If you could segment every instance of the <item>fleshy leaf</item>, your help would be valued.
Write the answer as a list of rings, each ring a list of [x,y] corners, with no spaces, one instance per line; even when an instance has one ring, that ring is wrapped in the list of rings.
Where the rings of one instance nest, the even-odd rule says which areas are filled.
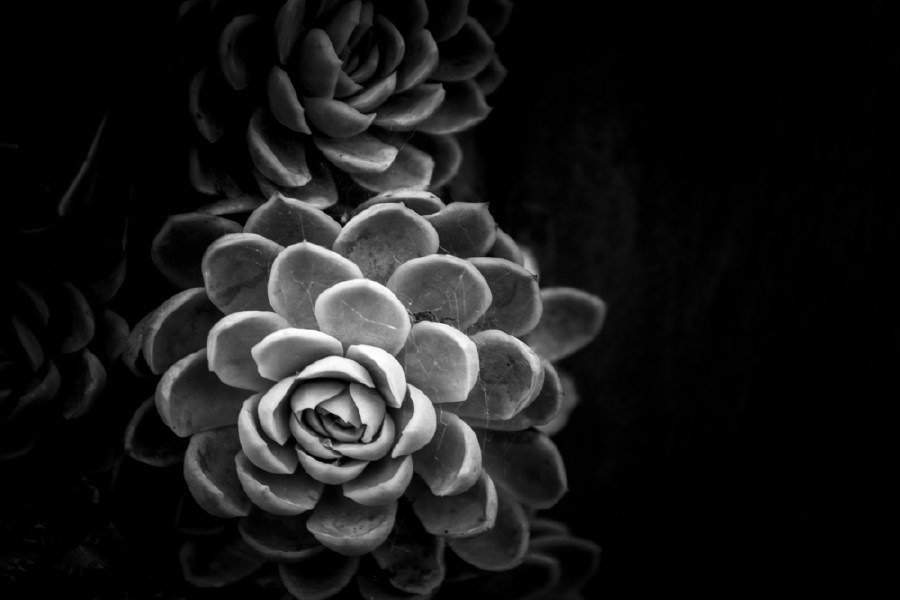
[[[292,188],[306,185],[312,178],[306,159],[305,139],[302,135],[293,132],[266,117],[263,109],[259,108],[253,114],[249,121],[247,132],[247,140],[250,156],[255,166],[263,176],[277,185]]]
[[[394,420],[397,432],[397,440],[390,456],[397,457],[410,454],[422,448],[431,440],[436,430],[436,423],[437,419],[434,406],[427,396],[414,386],[408,385],[408,397],[399,409],[390,409],[389,412]]]
[[[306,451],[303,447],[298,445],[296,448],[301,467],[307,473],[314,479],[321,482],[332,486],[342,484],[359,476],[369,463],[363,460],[342,460],[338,462],[328,462],[320,460]]]
[[[11,315],[11,324],[14,335],[23,352],[24,364],[27,364],[29,373],[35,373],[45,361],[45,358],[42,345],[35,334],[16,314]]]
[[[439,58],[438,46],[431,32],[427,29],[423,29],[405,38],[406,48],[404,58],[398,69],[397,92],[403,92],[412,88],[425,81],[437,66]]]
[[[482,471],[474,485],[463,493],[452,496],[437,497],[423,481],[416,479],[410,484],[407,494],[410,498],[416,515],[428,532],[434,535],[454,539],[472,537],[482,534],[492,528],[496,521],[498,501],[495,485],[488,474]]]
[[[41,368],[26,386],[23,393],[15,406],[6,418],[6,424],[10,425],[15,423],[22,425],[29,421],[39,419],[43,413],[44,409],[51,404],[59,392],[61,385],[61,377],[58,369],[52,360],[47,360]],[[6,428],[4,435],[12,431]]]
[[[485,330],[470,337],[477,348],[480,368],[477,382],[464,402],[451,409],[460,416],[471,419],[510,419],[518,413],[539,394],[543,380],[543,373],[540,357],[523,342],[499,330]]]
[[[549,598],[567,600],[579,600],[580,596],[575,597],[556,595],[556,587],[560,577],[560,566],[557,561],[546,556],[529,553],[524,558],[522,563],[513,569],[460,582],[442,589],[454,597],[465,598],[472,600],[493,600],[499,597],[526,600],[535,600]]]
[[[125,432],[124,445],[126,454],[132,458],[146,464],[157,467],[164,467],[180,463],[183,459],[189,440],[175,435],[161,420],[155,406],[155,400],[152,395],[138,407],[128,424]]]
[[[420,131],[433,134],[442,134],[457,133],[471,128],[486,118],[492,109],[486,102],[484,95],[477,83],[471,79],[460,81],[450,81],[443,84],[446,95],[444,101],[435,113],[420,125]]]
[[[508,71],[502,63],[496,53],[488,64],[475,78],[476,82],[484,95],[487,96],[495,92],[500,86],[506,78]]]
[[[429,189],[435,190],[445,185],[457,175],[462,164],[463,151],[454,134],[429,134],[417,130],[411,141],[434,160],[434,168],[432,172],[432,178]]]
[[[48,297],[50,309],[49,329],[59,351],[65,354],[81,350],[93,339],[95,331],[95,322],[93,310],[84,296],[79,289],[69,282],[64,282],[56,288],[55,292]]]
[[[431,75],[431,79],[444,82],[456,82],[473,78],[487,66],[494,54],[494,42],[476,19],[469,17],[459,31],[453,37],[438,44],[440,58],[437,67]]]
[[[546,434],[532,430],[517,432],[488,432],[478,428],[474,428],[482,447],[484,468],[501,488],[505,489],[513,498],[529,507],[540,509],[547,509],[555,505],[567,490],[567,478],[562,458],[556,446]]]
[[[194,75],[189,85],[189,108],[193,122],[198,132],[210,143],[214,143],[221,137],[225,130],[225,122],[227,118],[222,101],[222,95],[231,91],[219,81],[217,77],[211,73],[209,68],[203,68]]]
[[[62,403],[62,416],[66,419],[74,419],[82,416],[92,409],[101,396],[106,386],[107,380],[106,370],[98,358],[85,347],[70,356],[60,357],[60,366],[63,383],[61,391]]]
[[[383,285],[367,279],[354,279],[336,284],[321,293],[315,301],[315,316],[321,330],[339,340],[346,346],[360,344],[381,348],[391,354],[395,354],[403,347],[410,330],[409,318],[405,308],[393,293]]]
[[[425,217],[435,228],[439,234],[441,251],[462,258],[482,257],[490,250],[496,241],[497,233],[497,225],[490,213],[487,204],[478,203],[454,202],[436,214]]]
[[[227,82],[236,90],[243,90],[251,83],[255,69],[258,65],[261,48],[261,37],[262,21],[257,15],[241,15],[234,17],[231,21],[222,31],[218,40],[218,52],[220,68]]]
[[[561,370],[558,372],[560,386],[562,390],[562,397],[559,406],[558,412],[552,417],[550,421],[544,424],[535,426],[538,430],[544,432],[548,435],[553,436],[564,428],[568,421],[574,408],[580,403],[580,397],[573,376]]]
[[[353,180],[365,189],[379,193],[399,188],[418,189],[425,190],[430,184],[434,163],[431,157],[409,143],[400,144],[395,158],[386,170],[379,172],[367,172],[351,173]]]
[[[408,36],[422,29],[428,20],[429,8],[424,0],[394,0],[393,2],[385,3],[379,6],[379,10],[390,20],[404,36]]]
[[[479,370],[478,350],[470,338],[448,325],[426,321],[422,321],[412,327],[403,351],[397,359],[405,368],[408,383],[417,386],[434,404],[463,402],[476,383]]]
[[[305,109],[299,100],[295,89],[287,73],[277,65],[273,65],[270,71],[267,82],[267,94],[269,110],[278,122],[285,127],[295,132],[310,135],[311,131],[306,120]]]
[[[409,131],[415,129],[436,111],[445,97],[445,93],[441,84],[420,84],[405,91],[396,93],[388,100],[379,106],[374,121],[374,125],[394,131]]]
[[[155,374],[161,374],[183,357],[205,347],[209,331],[224,315],[208,298],[205,287],[187,289],[177,294],[165,302],[154,312],[152,317],[145,326],[142,343],[144,358],[151,371]]]
[[[184,358],[168,369],[157,386],[155,397],[157,409],[162,420],[178,437],[186,437],[202,431],[236,423],[244,400],[250,396],[249,392],[226,385],[214,373],[209,371],[206,348]]]
[[[252,355],[252,348],[270,334],[276,331],[288,328],[289,324],[285,319],[274,313],[258,311],[245,311],[228,315],[217,323],[209,333],[207,344],[209,368],[223,383],[238,388],[255,391],[264,391],[272,387],[272,381],[261,376]]]
[[[280,245],[259,235],[251,233],[241,233],[223,236],[211,244],[203,257],[202,266],[206,292],[211,302],[225,314],[231,314],[242,311],[270,311],[271,307],[268,300],[268,282],[271,266],[277,255],[284,249]]]
[[[349,173],[364,174],[380,173],[386,171],[396,159],[399,151],[394,146],[382,142],[368,132],[364,132],[350,138],[344,139],[333,139],[314,137],[315,144],[328,160],[341,170]]]
[[[426,0],[429,15],[427,27],[432,33],[436,42],[442,42],[454,36],[465,24],[467,19],[469,0]]]
[[[383,424],[376,438],[369,443],[341,442],[332,442],[332,448],[346,457],[352,459],[370,461],[376,461],[387,455],[394,441],[395,435],[395,427],[390,416],[385,414]]]
[[[266,378],[276,382],[298,373],[314,362],[329,356],[342,356],[343,348],[339,340],[327,334],[315,330],[288,328],[270,334],[251,349],[251,354],[256,362],[259,374]]]
[[[436,195],[428,191],[407,189],[400,189],[381,193],[362,203],[354,209],[352,215],[355,216],[373,206],[381,204],[399,203],[404,205],[418,215],[423,216],[436,213],[446,206]]]
[[[292,379],[285,379],[276,384],[263,395],[258,408],[258,412],[262,429],[271,439],[280,444],[287,442],[290,436],[290,430],[287,423],[290,417],[291,410],[304,410],[300,405],[293,409],[291,405],[295,403],[292,393],[296,387],[296,382]],[[336,395],[345,389],[345,385],[338,382],[321,381],[310,383],[294,393],[298,404],[305,396],[310,408],[314,407],[320,402]]]
[[[330,39],[325,31],[321,29],[312,29],[307,32],[298,49],[297,62],[293,74],[302,85],[306,95],[321,98],[333,98],[339,75],[341,71],[341,61],[337,55]]]
[[[189,493],[182,493],[176,506],[175,513],[175,528],[178,532],[193,536],[211,536],[224,532],[226,521],[211,515],[201,508]],[[188,440],[183,440],[186,448]]]
[[[320,360],[308,366],[295,377],[296,381],[303,381],[324,378],[332,378],[359,383],[371,388],[375,387],[374,383],[366,370],[350,359],[337,356],[331,356]]]
[[[380,106],[395,92],[397,80],[397,74],[392,72],[389,76],[382,78],[374,79],[366,83],[363,89],[353,95],[343,99],[346,104],[362,113],[367,114],[372,112]]]
[[[237,582],[257,570],[263,563],[263,559],[242,539],[232,533],[224,533],[214,537],[190,538],[183,544],[180,553],[180,560],[184,579],[195,586],[202,587],[221,587]]]
[[[536,539],[543,537],[560,535],[567,536],[571,535],[571,530],[566,524],[560,521],[548,518],[538,517],[531,520],[530,537],[530,543],[533,544]]]
[[[233,217],[234,220],[244,222],[249,214],[262,205],[264,201],[260,198],[252,196],[243,196],[234,198],[226,198],[214,201],[210,203],[197,208],[195,212],[200,213],[218,216]]]
[[[566,287],[542,288],[541,295],[543,307],[542,317],[536,328],[523,339],[541,356],[551,361],[558,361],[576,352],[591,342],[600,333],[606,314],[606,305],[599,297],[579,289]]]
[[[396,359],[383,349],[367,345],[352,345],[347,349],[346,357],[360,364],[367,370],[373,381],[376,388],[387,406],[397,408],[403,403],[407,386],[405,375],[403,368]]]
[[[241,485],[236,471],[235,456],[240,450],[240,443],[236,426],[231,426],[198,433],[191,438],[184,460],[184,477],[191,494],[200,506],[212,515],[227,518],[243,516],[248,514],[251,504]]]
[[[113,311],[103,308],[95,317],[95,335],[87,347],[97,355],[104,364],[111,365],[117,361],[124,351],[129,333],[128,323],[119,315]]]
[[[254,506],[246,517],[242,517],[238,523],[238,530],[245,542],[269,561],[284,563],[291,563],[303,561],[323,551],[323,547],[306,528],[306,523],[310,513],[288,516],[275,515]]]
[[[526,405],[524,409],[508,420],[502,420],[482,417],[471,419],[464,417],[471,425],[493,430],[508,431],[519,431],[534,427],[541,427],[553,421],[561,409],[563,395],[560,378],[555,369],[549,361],[541,360],[544,373],[543,381],[540,391],[534,400]],[[553,433],[540,429],[549,435]]]
[[[516,242],[507,234],[498,227],[496,240],[486,256],[490,257],[504,259],[514,263],[524,268],[525,264],[524,255]],[[533,274],[533,271],[528,271]]]
[[[357,264],[367,278],[382,284],[386,282],[393,273],[397,266],[409,260],[437,253],[438,245],[438,234],[424,218],[402,205],[381,203],[374,205],[357,214],[343,228],[335,241],[333,250]]]
[[[258,234],[284,247],[305,241],[330,249],[341,229],[340,224],[320,210],[304,202],[288,198],[280,194],[275,194],[268,201],[253,212],[247,220],[243,232]]]
[[[438,419],[435,434],[426,446],[414,454],[414,463],[415,471],[428,485],[436,496],[450,496],[463,493],[475,484],[481,472],[481,450],[475,433],[468,425],[452,413],[443,412],[438,408]]]
[[[520,503],[498,489],[498,505],[496,521],[494,527],[482,534],[475,537],[455,541],[450,547],[454,553],[468,563],[486,571],[506,571],[521,564],[528,549],[529,537],[529,525],[526,513]]]
[[[541,317],[542,308],[540,290],[536,277],[525,269],[505,259],[478,257],[470,260],[485,278],[492,292],[492,303],[485,315],[473,328],[477,330],[498,329],[517,337],[524,335],[535,328]]]
[[[253,464],[243,452],[238,452],[235,458],[237,475],[245,493],[255,505],[269,513],[285,516],[296,515],[311,510],[319,500],[323,489],[323,484],[308,476],[301,468],[291,474],[279,474],[267,472]]]
[[[151,248],[151,257],[155,266],[169,282],[181,289],[185,289],[204,286],[201,264],[206,249],[217,239],[227,234],[242,232],[241,225],[233,221],[213,215],[196,213],[170,216],[154,239]]]
[[[492,302],[491,291],[485,279],[471,263],[452,256],[442,255],[433,255],[411,260],[398,267],[387,283],[388,287],[417,319],[425,318],[443,323],[465,330],[483,316]]]
[[[490,37],[495,38],[502,33],[509,21],[514,4],[511,0],[482,0],[472,4],[470,10],[471,15],[481,23]]]
[[[365,115],[341,100],[322,98],[305,98],[304,101],[309,121],[320,132],[331,138],[345,139],[350,138],[364,132],[375,119],[375,115]]]
[[[424,594],[435,590],[443,581],[445,572],[444,563],[444,540],[427,532],[409,508],[404,506],[400,510],[396,520],[396,525],[387,542],[374,550],[372,556],[378,565],[388,576],[390,583],[396,588],[407,593]]]
[[[281,194],[288,198],[304,202],[315,208],[325,209],[335,204],[338,198],[337,188],[330,169],[323,167],[316,172],[312,172],[312,180],[303,186],[295,187],[289,187],[279,186],[265,177],[259,170],[254,167],[251,172],[257,183],[259,189],[263,196],[270,197],[275,194]]]
[[[199,140],[190,147],[188,153],[188,176],[191,186],[200,193],[214,196],[239,197],[246,194],[235,178],[235,174],[230,168],[229,152],[231,148],[226,149],[222,147],[230,137],[226,133],[214,147],[203,140]]]
[[[304,34],[304,19],[306,15],[306,0],[286,0],[279,10],[275,23],[275,34],[278,58],[279,62],[283,65],[287,63],[296,42],[300,35]]]
[[[251,462],[262,470],[272,473],[285,475],[294,473],[298,465],[298,459],[293,447],[285,446],[271,440],[262,429],[258,412],[259,403],[264,394],[255,394],[245,401],[237,421],[239,436],[244,453]]]
[[[375,14],[374,25],[380,39],[378,45],[381,52],[380,62],[375,75],[382,77],[394,72],[401,63],[405,53],[405,40],[400,32],[393,23],[382,14]]]
[[[143,317],[133,328],[126,339],[121,358],[122,362],[131,373],[137,377],[142,378],[151,378],[153,375],[143,358],[142,347],[143,334],[147,324],[155,313],[155,309]]]
[[[280,564],[278,568],[282,581],[290,594],[295,598],[306,600],[327,600],[345,588],[354,577],[358,568],[359,558],[343,556],[325,549],[300,563]]]
[[[360,505],[377,506],[391,503],[400,498],[408,486],[413,474],[413,462],[410,456],[395,458],[386,456],[369,465],[361,475],[343,485],[343,494]]]
[[[341,54],[348,43],[351,35],[353,31],[360,21],[360,14],[362,3],[360,0],[352,0],[341,5],[328,22],[324,29],[331,40],[334,50],[337,54]]]
[[[370,552],[379,546],[386,540],[394,525],[397,508],[397,502],[379,506],[363,506],[346,497],[336,488],[330,488],[315,509],[306,526],[320,542],[328,548],[345,556],[358,556]]]
[[[577,592],[588,582],[599,566],[601,550],[598,545],[590,541],[563,534],[564,535],[552,535],[533,540],[530,545],[529,552],[539,556],[551,558],[559,565],[560,573],[559,582],[553,591],[560,595]]]

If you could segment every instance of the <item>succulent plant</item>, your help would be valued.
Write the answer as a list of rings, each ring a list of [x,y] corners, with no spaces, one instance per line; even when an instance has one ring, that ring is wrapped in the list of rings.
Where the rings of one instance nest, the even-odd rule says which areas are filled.
[[[462,152],[453,134],[474,126],[491,112],[484,97],[497,89],[506,73],[495,52],[493,39],[507,23],[513,3],[503,0],[460,0],[292,0],[273,2],[188,0],[180,5],[177,28],[178,56],[188,81],[190,116],[197,133],[189,151],[191,184],[202,193],[232,197],[260,195],[266,199],[276,191],[295,199],[337,202],[337,182],[352,182],[368,191],[383,192],[402,187],[433,190],[447,182],[459,167]]]
[[[247,576],[267,561],[279,563],[279,580],[295,597],[328,597],[355,580],[365,597],[399,594],[434,595],[445,577],[445,547],[466,564],[487,571],[504,571],[522,564],[528,547],[528,510],[550,507],[567,491],[561,456],[549,438],[532,427],[552,421],[561,404],[561,388],[553,366],[520,339],[542,325],[542,303],[536,277],[521,266],[522,256],[512,239],[498,229],[485,204],[443,204],[435,195],[419,190],[396,190],[375,196],[358,207],[344,226],[312,205],[276,194],[264,204],[226,200],[207,212],[171,216],[152,244],[153,261],[170,282],[183,289],[135,326],[125,360],[137,374],[161,376],[154,395],[137,409],[126,434],[126,449],[134,459],[157,466],[181,464],[192,499],[211,516],[239,519],[237,529],[214,527],[215,537],[188,539],[181,554],[185,578],[200,586],[225,585]]]

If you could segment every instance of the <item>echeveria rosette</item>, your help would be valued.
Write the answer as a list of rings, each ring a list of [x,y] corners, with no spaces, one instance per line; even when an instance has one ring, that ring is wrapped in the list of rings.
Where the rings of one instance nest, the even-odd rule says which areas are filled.
[[[255,193],[253,181],[265,198],[276,192],[315,203],[320,209],[338,199],[337,185],[348,178],[366,190],[382,192],[397,188],[436,189],[452,178],[460,164],[461,150],[453,135],[477,124],[491,111],[484,98],[498,87],[506,73],[495,54],[493,38],[505,26],[512,4],[502,0],[480,1],[470,8],[468,0],[290,0],[268,4],[190,0],[180,6],[178,28],[180,54],[188,79],[190,114],[199,135],[190,152],[191,181],[198,192],[233,197]]]
[[[561,457],[548,437],[533,430],[511,436],[484,426],[511,420],[536,402],[548,405],[539,412],[548,420],[560,398],[544,363],[518,336],[526,335],[540,321],[541,307],[537,280],[519,265],[515,244],[497,227],[484,204],[444,204],[428,191],[396,190],[367,200],[343,227],[310,204],[277,195],[248,214],[244,226],[221,215],[193,214],[172,217],[154,241],[153,259],[170,281],[188,288],[171,298],[135,328],[147,370],[162,375],[156,394],[135,414],[125,443],[131,456],[158,466],[182,461],[191,493],[201,507],[219,517],[238,517],[242,543],[267,560],[281,563],[281,580],[300,598],[310,570],[329,574],[328,589],[336,592],[355,576],[360,587],[431,594],[443,580],[445,548],[482,570],[512,569],[523,560],[528,537],[527,509],[551,506],[566,490]],[[156,415],[187,444],[165,437]],[[187,577],[197,581],[195,561],[185,559]],[[280,531],[301,532],[287,539]]]

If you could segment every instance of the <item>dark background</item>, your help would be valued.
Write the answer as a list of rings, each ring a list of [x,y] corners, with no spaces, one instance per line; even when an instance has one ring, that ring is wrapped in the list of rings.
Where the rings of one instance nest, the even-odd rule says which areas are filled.
[[[582,402],[565,431],[555,438],[567,463],[571,491],[551,513],[604,548],[600,570],[584,597],[643,597],[659,593],[723,597],[846,589],[858,593],[887,567],[885,520],[878,515],[896,472],[879,466],[895,445],[881,409],[896,402],[898,232],[897,130],[900,15],[890,3],[858,0],[836,3],[811,1],[702,3],[519,2],[496,47],[511,74],[489,101],[496,110],[477,131],[476,190],[506,231],[532,246],[540,258],[542,285],[573,285],[601,295],[610,307],[600,339],[560,365],[578,378]],[[172,116],[165,90],[173,3],[136,5],[112,3],[27,8],[5,21],[4,51],[18,94],[4,94],[3,135],[37,134],[48,160],[61,156],[99,106],[116,98],[120,126],[131,132],[119,158],[138,173],[131,229],[150,236],[160,223],[140,218],[179,202],[182,150],[167,136]],[[114,307],[133,322],[154,304],[126,287]],[[134,267],[148,273],[149,257],[130,250]],[[3,205],[13,208],[17,197],[7,187]]]

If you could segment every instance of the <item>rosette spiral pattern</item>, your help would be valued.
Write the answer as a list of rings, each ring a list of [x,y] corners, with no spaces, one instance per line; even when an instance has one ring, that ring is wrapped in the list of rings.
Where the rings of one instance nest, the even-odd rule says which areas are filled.
[[[468,0],[290,0],[272,3],[190,0],[181,5],[178,18],[179,52],[188,79],[190,116],[199,135],[190,152],[191,180],[198,192],[233,196],[261,194],[265,199],[276,191],[295,199],[336,202],[338,182],[349,180],[368,191],[383,192],[399,187],[434,189],[446,183],[458,170],[462,152],[453,135],[477,124],[491,112],[484,97],[498,87],[506,73],[495,53],[493,37],[504,29],[512,4],[494,0],[469,4]]]
[[[537,278],[523,268],[515,243],[497,227],[485,204],[444,204],[429,192],[397,189],[365,201],[343,227],[319,209],[278,194],[248,214],[240,203],[220,214],[194,213],[171,217],[153,243],[153,261],[173,284],[185,288],[135,326],[132,344],[142,348],[131,368],[161,375],[155,395],[137,410],[125,438],[130,456],[157,466],[182,462],[189,493],[206,512],[221,518],[239,518],[240,537],[217,551],[191,540],[181,554],[187,579],[202,585],[224,585],[248,574],[265,561],[279,562],[280,581],[298,598],[308,597],[311,586],[334,594],[355,579],[365,597],[434,593],[444,580],[446,547],[465,563],[486,571],[503,571],[522,563],[529,543],[526,508],[549,508],[567,491],[562,458],[549,438],[530,427],[549,422],[560,408],[561,394],[554,368],[520,339],[540,325],[542,310]],[[211,562],[239,567],[209,571]],[[325,581],[309,579],[318,569]]]

